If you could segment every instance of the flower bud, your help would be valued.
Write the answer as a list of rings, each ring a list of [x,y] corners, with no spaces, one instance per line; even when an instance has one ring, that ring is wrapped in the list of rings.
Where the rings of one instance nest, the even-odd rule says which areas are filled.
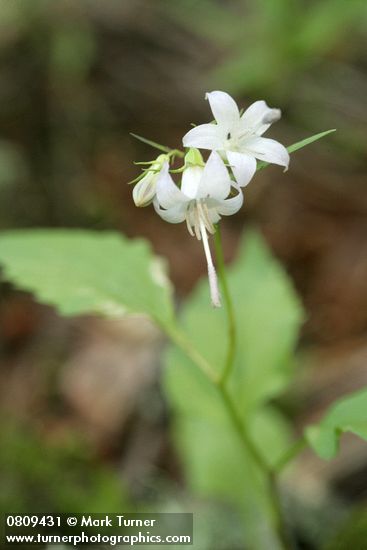
[[[156,191],[156,184],[159,173],[162,168],[163,164],[170,158],[166,155],[162,154],[152,163],[151,170],[148,170],[146,173],[135,186],[133,190],[133,198],[134,202],[137,207],[144,207],[149,205],[152,201],[155,195]]]
[[[153,199],[155,194],[156,182],[156,177],[157,175],[153,172],[148,172],[135,186],[133,190],[133,199],[137,207],[144,207],[150,204]]]

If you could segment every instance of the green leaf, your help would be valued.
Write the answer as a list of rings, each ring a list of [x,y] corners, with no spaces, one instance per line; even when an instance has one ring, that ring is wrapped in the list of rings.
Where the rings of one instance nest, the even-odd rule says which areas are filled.
[[[187,478],[190,484],[197,494],[215,499],[231,505],[240,512],[242,519],[244,541],[248,549],[269,548],[278,550],[277,537],[274,528],[274,519],[271,504],[271,498],[268,492],[267,481],[249,456],[242,448],[230,423],[215,424],[209,423],[202,418],[198,419],[182,418],[176,423],[176,434],[178,434],[178,446],[181,451],[180,455],[185,462]]]
[[[303,314],[301,306],[288,277],[281,266],[273,257],[259,234],[248,230],[239,247],[238,258],[228,271],[229,286],[235,307],[235,312],[238,329],[238,344],[234,370],[231,381],[233,394],[244,413],[283,391],[287,385],[293,372],[293,352]],[[189,339],[198,350],[219,373],[223,368],[227,346],[227,331],[225,308],[214,310],[209,307],[208,284],[206,278],[197,288],[183,310],[182,315],[182,325]]]
[[[75,230],[23,230],[2,233],[0,237],[0,263],[3,268],[5,278],[11,281],[20,288],[34,293],[39,301],[55,306],[62,315],[76,315],[93,313],[115,318],[130,314],[147,314],[161,324],[170,324],[173,316],[170,286],[160,259],[153,256],[147,243],[142,240],[130,240],[116,233]]]
[[[229,504],[239,511],[242,517],[244,542],[247,548],[273,548],[278,550],[271,499],[268,491],[267,480],[241,444],[216,389],[202,374],[179,350],[171,349],[167,358],[167,367],[165,371],[165,388],[174,416],[174,439],[185,468],[188,483],[195,494]],[[248,417],[249,429],[259,449],[270,461],[278,457],[289,445],[289,433],[287,425],[277,412],[270,408],[261,410]]]
[[[308,427],[305,432],[306,437],[309,443],[317,454],[322,458],[327,460],[332,458],[337,454],[341,435],[345,432],[351,432],[367,440],[367,387],[355,393],[347,395],[333,404],[319,425],[313,425]]]
[[[235,305],[238,330],[238,350],[231,382],[234,395],[244,413],[258,404],[278,395],[286,388],[293,374],[294,364],[294,350],[298,337],[299,328],[304,318],[303,310],[291,282],[283,268],[270,252],[259,233],[248,232],[242,244],[241,244],[237,261],[230,272],[229,282]]]
[[[336,129],[332,129],[327,131],[316,134],[312,136],[294,144],[288,147],[287,146],[288,153],[292,153],[316,141],[336,131]]]
[[[131,136],[140,141],[150,146],[166,153],[168,153],[172,150],[169,147],[165,146],[153,141],[133,133],[130,133]]]
[[[279,394],[289,383],[293,370],[293,351],[303,314],[292,287],[284,271],[271,255],[260,235],[249,231],[239,249],[238,259],[229,270],[229,287],[234,300],[236,318],[239,329],[235,368],[229,381],[230,391],[239,412],[260,452],[269,464],[274,464],[288,447],[289,431],[286,423],[276,410],[264,404],[271,398]],[[274,534],[271,501],[266,481],[251,457],[241,444],[225,409],[219,391],[179,349],[171,347],[167,355],[167,367],[163,373],[166,393],[175,418],[174,433],[191,487],[196,492],[231,503],[241,511],[244,521],[244,535],[249,548],[277,548],[276,535]],[[226,351],[227,335],[225,310],[208,308],[208,290],[206,281],[200,284],[183,310],[182,324],[188,337],[199,351],[219,373],[223,367]]]
[[[295,143],[287,147],[288,153],[292,153],[328,135],[336,131],[336,129],[332,129],[327,131],[316,134],[312,136],[301,141]],[[257,170],[260,170],[270,165],[269,164],[269,163],[263,161],[259,161],[257,165]]]

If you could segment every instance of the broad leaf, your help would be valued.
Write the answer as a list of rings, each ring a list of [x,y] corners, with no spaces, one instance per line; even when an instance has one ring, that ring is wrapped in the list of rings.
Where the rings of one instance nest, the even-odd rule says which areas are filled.
[[[234,301],[239,332],[235,367],[230,381],[230,391],[259,451],[270,465],[274,463],[287,446],[289,435],[285,421],[276,411],[265,406],[266,401],[284,390],[292,374],[293,350],[302,316],[302,311],[286,274],[273,258],[259,235],[249,232],[240,247],[237,261],[229,271],[229,285]],[[241,443],[225,408],[219,391],[181,351],[173,347],[168,351],[165,375],[165,388],[175,419],[175,435],[190,483],[194,491],[232,503],[241,511],[244,519],[244,539],[250,548],[277,548],[270,498],[266,481],[251,457]],[[182,324],[186,333],[195,346],[219,373],[223,367],[226,351],[227,335],[225,311],[208,308],[208,290],[206,282],[199,286],[185,307],[182,316]]]
[[[240,441],[217,390],[202,374],[179,350],[171,348],[167,358],[167,367],[165,371],[165,387],[174,418],[174,437],[180,457],[183,462],[188,482],[194,493],[206,497],[235,506],[242,518],[243,539],[248,549],[269,548],[278,550],[271,499],[266,479]],[[289,445],[289,430],[284,420],[272,409],[262,409],[247,418],[248,427],[258,448],[270,462],[276,461],[279,456]]]
[[[78,230],[25,230],[2,233],[0,237],[0,264],[3,268],[4,276],[20,288],[34,293],[39,301],[55,306],[62,315],[77,315],[89,313],[101,314],[108,317],[121,317],[127,314],[147,314],[161,324],[171,323],[172,311],[170,287],[160,260],[153,256],[147,243],[142,240],[130,240],[112,232],[98,232]]]
[[[204,418],[190,418],[185,416],[177,416],[175,427],[176,440],[180,455],[184,461],[188,481],[193,490],[198,494],[230,504],[239,511],[242,517],[243,535],[246,548],[252,549],[267,548],[278,550],[271,499],[268,491],[267,480],[243,448],[227,418],[223,418],[223,423],[210,423]],[[282,434],[275,430],[274,436],[279,438],[276,444],[280,445]],[[267,441],[262,439],[266,449],[271,453],[273,449],[266,445]]]
[[[344,397],[333,404],[319,425],[314,425],[307,428],[305,432],[308,441],[318,455],[324,459],[331,459],[337,454],[341,435],[345,432],[351,432],[367,440],[367,390],[366,388],[356,393]]]
[[[244,414],[264,401],[279,394],[286,387],[293,372],[293,352],[303,314],[299,301],[286,274],[280,265],[272,256],[259,234],[248,231],[239,248],[238,259],[229,270],[229,285],[234,303],[238,330],[238,342],[235,367],[231,381],[234,395]],[[208,289],[206,280],[198,286],[182,313],[182,325],[192,343],[219,373],[223,369],[227,346],[227,331],[226,314],[224,308],[214,310],[208,306]],[[191,385],[189,380],[181,382],[187,384],[188,391]]]
[[[244,411],[282,392],[287,386],[293,373],[294,361],[293,353],[304,314],[291,282],[284,270],[271,254],[260,235],[255,233],[249,233],[240,247],[238,259],[230,273],[229,282],[235,305],[238,330],[238,349],[232,381],[232,388],[240,408]]]

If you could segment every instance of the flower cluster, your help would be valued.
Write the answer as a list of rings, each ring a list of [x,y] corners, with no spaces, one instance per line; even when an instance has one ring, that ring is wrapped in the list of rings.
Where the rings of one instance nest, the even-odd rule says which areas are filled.
[[[232,97],[221,91],[214,91],[206,95],[216,122],[200,125],[193,128],[183,137],[183,145],[187,150],[186,154],[173,150],[161,155],[149,164],[135,186],[133,192],[133,198],[136,206],[146,206],[152,203],[157,213],[166,221],[172,223],[186,222],[189,233],[202,241],[207,261],[212,304],[216,307],[220,307],[220,297],[215,269],[212,259],[207,234],[214,234],[216,225],[223,216],[232,215],[240,209],[243,203],[243,195],[242,188],[250,182],[256,171],[257,160],[280,165],[287,169],[289,162],[289,155],[285,147],[276,141],[262,136],[272,123],[280,119],[281,113],[279,109],[269,108],[264,101],[256,101],[242,115]],[[170,161],[178,155],[184,157],[184,166],[177,170],[170,170]],[[181,181],[178,186],[171,177],[171,172],[182,173]],[[211,151],[205,163],[199,149]]]

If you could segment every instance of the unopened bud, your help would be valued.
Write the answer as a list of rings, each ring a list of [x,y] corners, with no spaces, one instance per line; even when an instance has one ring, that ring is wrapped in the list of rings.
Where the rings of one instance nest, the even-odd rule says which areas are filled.
[[[137,207],[144,207],[150,204],[155,196],[156,188],[156,181],[157,177],[155,173],[151,171],[146,174],[135,186],[133,190],[133,198],[134,202]]]
[[[133,190],[133,198],[134,202],[137,207],[144,207],[149,205],[152,201],[156,193],[156,184],[159,173],[162,168],[163,164],[170,158],[166,155],[162,154],[152,163],[151,167],[135,186]]]

